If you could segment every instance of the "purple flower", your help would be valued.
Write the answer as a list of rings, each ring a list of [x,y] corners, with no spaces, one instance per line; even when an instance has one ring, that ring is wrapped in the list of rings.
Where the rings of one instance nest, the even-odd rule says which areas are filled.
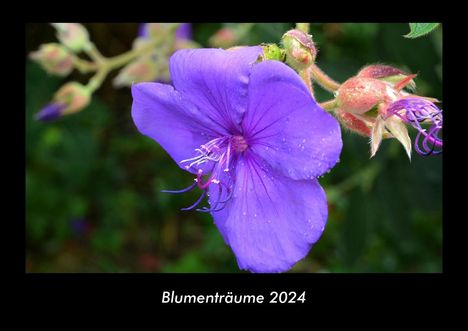
[[[170,69],[173,86],[157,83],[140,83],[132,87],[133,101],[132,116],[139,131],[157,141],[183,169],[193,173],[196,177],[193,184],[184,190],[166,192],[181,193],[197,187],[202,190],[200,197],[194,204],[184,210],[195,208],[207,194],[210,207],[196,209],[211,213],[220,232],[235,254],[240,268],[256,272],[280,272],[288,270],[298,261],[306,256],[311,247],[320,237],[324,229],[328,214],[326,196],[316,178],[331,169],[338,160],[342,145],[340,128],[336,120],[318,106],[309,93],[305,84],[291,68],[278,61],[256,62],[262,51],[260,47],[245,47],[235,50],[209,49],[179,50],[170,58]]]
[[[176,29],[175,34],[176,39],[191,39],[192,37],[192,33],[191,24],[189,23],[183,23]],[[139,37],[143,37],[144,38],[149,37],[148,27],[148,23],[144,23],[139,26],[138,35]],[[166,23],[159,23],[163,25],[168,24]]]
[[[189,23],[182,23],[177,29],[175,33],[175,35],[177,39],[192,39],[192,31],[191,24]]]
[[[395,115],[410,125],[418,131],[414,145],[416,150],[420,155],[425,156],[442,153],[443,143],[441,132],[443,124],[443,120],[442,111],[436,105],[429,101],[422,98],[404,98],[390,104],[387,110],[388,116]],[[424,129],[421,125],[421,123],[429,123],[430,125],[429,129]]]
[[[66,107],[66,105],[56,103],[52,103],[47,105],[43,108],[36,114],[35,115],[35,119],[41,121],[47,122],[48,121],[52,121],[58,119],[62,114]]]

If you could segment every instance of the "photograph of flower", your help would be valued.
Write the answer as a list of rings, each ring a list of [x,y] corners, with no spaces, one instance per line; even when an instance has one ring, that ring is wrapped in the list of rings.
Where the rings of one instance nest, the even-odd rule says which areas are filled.
[[[26,32],[26,273],[442,273],[442,153],[443,149],[442,62],[442,24],[435,23],[27,23]]]

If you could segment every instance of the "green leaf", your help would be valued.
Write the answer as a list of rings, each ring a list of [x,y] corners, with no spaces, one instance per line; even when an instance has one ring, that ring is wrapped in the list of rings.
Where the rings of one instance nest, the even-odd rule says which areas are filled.
[[[420,37],[429,33],[438,27],[440,23],[409,23],[411,31],[406,35],[403,36],[407,38],[412,38],[412,39]]]

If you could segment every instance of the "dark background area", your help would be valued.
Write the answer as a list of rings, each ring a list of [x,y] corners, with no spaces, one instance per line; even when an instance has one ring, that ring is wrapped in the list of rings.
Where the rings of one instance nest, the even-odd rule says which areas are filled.
[[[74,71],[67,79],[47,75],[36,63],[26,59],[26,272],[239,272],[234,256],[215,227],[209,214],[179,211],[197,199],[196,192],[173,196],[161,193],[161,189],[175,189],[188,186],[193,176],[178,168],[162,148],[150,139],[141,135],[134,126],[130,113],[132,99],[128,88],[114,89],[110,83],[116,72],[112,73],[102,87],[96,92],[90,105],[80,113],[65,117],[53,123],[39,123],[32,116],[50,100],[57,89],[67,81],[74,80],[86,83],[89,77]],[[329,219],[324,234],[305,259],[299,262],[290,272],[442,272],[442,157],[422,158],[414,152],[410,163],[402,146],[395,140],[384,140],[376,157],[370,160],[368,140],[343,130],[344,145],[340,163],[320,180],[327,193],[329,204]],[[401,36],[410,30],[407,24],[328,23],[311,25],[311,32],[319,50],[317,64],[340,83],[353,75],[364,65],[372,63],[391,64],[420,75],[416,78],[417,93],[442,99],[442,28],[427,36],[412,41]],[[105,56],[115,56],[130,49],[139,24],[96,24],[85,24],[93,41]],[[292,23],[256,24],[241,44],[252,45],[264,42],[278,42],[285,31],[292,27]],[[43,43],[55,42],[54,29],[48,24],[27,24],[26,29],[26,52],[35,50]],[[199,24],[193,24],[194,40],[207,48],[209,39],[223,24]],[[322,102],[333,96],[317,87],[317,99]]]

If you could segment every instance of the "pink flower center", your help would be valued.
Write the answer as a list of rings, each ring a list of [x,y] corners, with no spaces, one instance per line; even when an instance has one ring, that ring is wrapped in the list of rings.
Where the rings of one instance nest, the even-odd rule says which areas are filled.
[[[242,136],[233,136],[231,139],[231,143],[232,149],[236,152],[241,153],[245,151],[247,149],[248,145],[246,139]]]

